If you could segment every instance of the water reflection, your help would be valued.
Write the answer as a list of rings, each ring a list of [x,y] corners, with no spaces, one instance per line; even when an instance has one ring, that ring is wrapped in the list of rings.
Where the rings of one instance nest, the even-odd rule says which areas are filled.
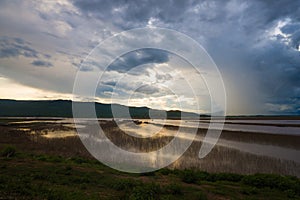
[[[278,146],[270,145],[264,145],[252,143],[240,142],[225,140],[219,140],[218,145],[239,150],[240,151],[257,155],[266,156],[281,159],[294,161],[300,163],[300,151],[295,149],[290,148],[286,148]]]
[[[238,150],[242,152],[250,153],[252,154],[272,157],[282,159],[295,161],[300,163],[300,145],[298,149],[292,148],[287,148],[272,144],[271,140],[269,144],[261,144],[246,142],[241,142],[224,139],[220,139],[216,145]],[[121,129],[126,129],[132,131],[138,130],[139,132],[135,134],[141,134],[148,137],[150,135],[147,133],[156,131],[159,129],[157,136],[164,137],[172,137],[176,134],[177,130],[164,128],[161,124],[157,123],[160,126],[155,126],[156,122],[148,122],[154,124],[139,125],[139,129],[131,128],[131,123],[123,123]],[[195,140],[193,136],[189,137],[189,129],[186,129],[184,135],[179,135],[182,139],[193,140],[200,142],[202,141],[203,137],[197,137]],[[171,120],[166,124],[171,125],[175,125],[182,122],[174,121],[173,123]],[[189,121],[184,123],[189,124]],[[186,126],[189,127],[194,127],[192,126]],[[152,128],[155,130],[150,130]],[[268,129],[269,131],[273,129]],[[252,131],[255,132],[255,130]],[[255,137],[255,135],[252,136]]]
[[[77,133],[74,131],[54,131],[52,132],[48,132],[47,134],[43,134],[40,136],[47,138],[61,138],[72,137],[77,136]]]
[[[277,134],[294,135],[299,135],[300,137],[300,120],[289,120],[286,124],[286,120],[275,120],[279,123],[277,124],[276,125],[274,120],[261,120],[260,122],[256,122],[259,120],[229,120],[224,125],[223,130],[232,131],[248,132],[259,133]],[[181,127],[182,126],[193,128],[197,128],[198,127],[202,129],[207,129],[209,126],[209,121],[205,121],[205,123],[203,120],[197,121],[193,120],[193,121],[186,121],[181,122],[181,120],[168,120],[164,121],[158,120],[153,120],[148,123],[159,124],[165,124],[169,125],[178,126],[178,124],[182,123]],[[297,125],[299,125],[299,127],[289,127],[290,124]],[[286,127],[280,126],[277,125],[287,125]],[[237,121],[241,121],[240,123],[246,123],[244,124],[239,124],[239,122]],[[216,119],[214,122],[218,122]],[[232,125],[231,123],[229,124],[228,122],[232,122]],[[272,127],[271,124],[272,124],[274,125]],[[265,125],[265,124],[269,124],[269,125]],[[244,122],[246,121],[247,123]],[[248,122],[251,121],[253,122]]]

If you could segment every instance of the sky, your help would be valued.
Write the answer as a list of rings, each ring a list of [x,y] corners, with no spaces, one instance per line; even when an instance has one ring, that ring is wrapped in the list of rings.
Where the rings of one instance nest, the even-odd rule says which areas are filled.
[[[113,46],[107,46],[106,51],[94,53],[96,63],[87,58],[100,43],[125,31],[137,28],[156,27],[171,29],[187,35],[202,46],[217,66],[222,78],[226,91],[227,115],[280,114],[300,114],[300,1],[291,0],[265,1],[260,0],[244,1],[240,0],[218,1],[142,0],[138,1],[114,0],[81,0],[37,1],[1,0],[0,5],[0,99],[73,99],[72,93],[77,72],[85,74],[87,88],[89,77],[97,76],[93,68],[113,51]],[[134,106],[148,106],[153,108],[170,110],[179,109],[201,113],[209,113],[212,103],[203,76],[210,75],[205,70],[198,74],[191,64],[179,56],[170,52],[154,49],[141,49],[124,55],[112,62],[99,78],[99,82],[94,97],[82,97],[82,100],[94,100],[105,103],[117,103]],[[134,37],[135,42],[126,43],[128,48],[146,40]],[[151,37],[148,42],[156,42],[160,36]],[[174,49],[181,49],[180,43],[174,42]]]

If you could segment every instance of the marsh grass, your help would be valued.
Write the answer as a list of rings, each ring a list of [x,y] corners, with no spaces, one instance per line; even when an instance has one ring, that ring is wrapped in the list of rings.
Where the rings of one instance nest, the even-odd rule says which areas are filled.
[[[61,156],[27,153],[17,151],[13,158],[0,157],[0,198],[27,199],[100,199],[143,199],[220,199],[224,198],[237,199],[244,199],[250,197],[257,199],[300,199],[300,181],[297,177],[268,174],[239,175],[230,173],[210,173],[194,170],[180,170],[162,169],[149,175],[144,174],[140,175],[119,172],[109,168],[94,160],[80,157],[72,157],[66,158]]]

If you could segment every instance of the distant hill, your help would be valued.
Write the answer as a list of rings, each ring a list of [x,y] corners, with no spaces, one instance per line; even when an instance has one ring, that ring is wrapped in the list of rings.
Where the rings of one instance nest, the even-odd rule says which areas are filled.
[[[68,100],[38,100],[28,101],[10,100],[2,99],[0,102],[0,117],[65,117],[69,118],[73,117],[72,108],[72,101]],[[112,104],[118,111],[113,117],[112,112],[111,104],[95,103],[95,110],[98,118],[124,118],[128,117],[128,108],[131,118],[138,118],[142,119],[153,118],[163,118],[166,114],[168,119],[179,119],[183,116],[190,118],[197,118],[201,117],[198,114],[186,112],[177,111],[169,111],[157,110],[151,109],[147,107],[127,107],[122,105],[116,104]],[[89,112],[85,109],[82,109],[81,113],[76,113],[81,117],[92,117]],[[89,104],[93,104],[93,102],[73,102],[80,106],[84,107],[84,105]]]

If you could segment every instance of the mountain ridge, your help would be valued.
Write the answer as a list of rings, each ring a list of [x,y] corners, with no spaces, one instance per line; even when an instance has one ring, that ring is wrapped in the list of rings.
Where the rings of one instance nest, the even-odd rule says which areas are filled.
[[[140,107],[126,106],[118,104],[108,104],[96,102],[83,102],[68,100],[64,100],[60,99],[56,100],[22,100],[4,99],[0,99],[0,117],[73,117],[72,106],[73,103],[77,104],[77,106],[83,106],[82,112],[76,113],[76,117],[95,117],[92,114],[84,110],[86,104],[95,104],[95,111],[98,118],[128,118],[129,115],[131,119],[132,118],[138,118],[142,119],[157,118],[179,119],[183,116],[186,118],[194,118],[198,119],[200,115],[195,113],[176,110],[167,110],[169,111],[153,109],[144,106]],[[113,113],[111,107],[113,106],[119,112]]]

